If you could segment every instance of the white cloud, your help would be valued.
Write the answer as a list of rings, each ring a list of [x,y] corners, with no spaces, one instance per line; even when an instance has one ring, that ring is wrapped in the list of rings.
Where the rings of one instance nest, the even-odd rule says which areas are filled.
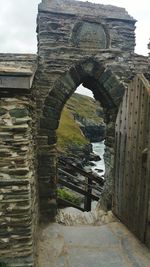
[[[90,0],[90,2],[101,4],[110,5],[114,5],[120,7],[124,7],[130,15],[134,17],[137,21],[136,26],[136,45],[137,43],[135,50],[136,53],[141,54],[147,55],[148,52],[147,45],[149,41],[150,35],[150,29],[149,31],[150,25],[150,1],[148,0],[144,0],[140,1],[136,0]],[[85,1],[87,0],[83,0],[81,1]]]
[[[93,98],[93,92],[90,90],[86,88],[81,84],[80,84],[76,90],[75,92],[80,94],[89,96]]]
[[[36,36],[36,21],[38,2],[39,4],[40,0],[3,0],[1,4],[2,8],[0,10],[0,52],[18,52],[31,53],[36,52],[37,43]]]
[[[37,49],[36,28],[36,18],[37,16],[38,4],[42,1],[38,0],[0,0],[1,4],[0,13],[0,52],[32,53],[36,53]],[[150,15],[149,17],[150,9],[150,4],[149,0],[141,0],[143,1],[133,0],[90,0],[90,2],[102,4],[109,4],[118,6],[125,7],[129,14],[138,20],[136,32],[137,38],[136,37],[137,43],[136,52],[140,54],[147,54],[147,45],[150,35],[149,29],[150,23]],[[87,1],[83,0],[81,1]]]

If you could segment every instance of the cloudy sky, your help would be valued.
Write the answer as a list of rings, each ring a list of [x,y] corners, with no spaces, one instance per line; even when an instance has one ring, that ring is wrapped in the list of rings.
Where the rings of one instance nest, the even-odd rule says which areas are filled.
[[[0,52],[32,53],[36,53],[37,49],[37,43],[35,31],[36,31],[36,20],[38,4],[42,1],[38,0],[0,0],[1,5],[0,6]],[[136,52],[140,54],[147,55],[147,44],[149,40],[150,34],[150,0],[90,0],[90,2],[96,3],[109,4],[118,6],[125,7],[129,14],[138,20],[136,32],[136,41],[137,45],[136,48]]]

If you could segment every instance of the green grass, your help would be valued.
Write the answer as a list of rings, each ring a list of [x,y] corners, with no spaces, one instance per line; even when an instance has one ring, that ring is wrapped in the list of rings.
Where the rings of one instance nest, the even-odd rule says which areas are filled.
[[[89,143],[82,133],[78,124],[76,123],[75,122],[72,113],[65,107],[62,113],[59,127],[57,131],[58,140],[57,144],[58,146],[58,150],[63,151],[61,150],[66,150],[73,144],[79,146],[83,146]]]
[[[102,108],[99,103],[92,98],[88,96],[86,96],[76,93],[75,92],[69,100],[68,99],[67,105],[66,103],[68,109],[70,109],[72,113],[75,113],[79,115],[79,116],[84,118],[90,121],[98,123],[102,123],[103,121],[103,119],[99,116],[98,115],[99,112],[102,112]]]
[[[63,189],[65,188],[61,189],[57,189],[57,196],[72,203],[76,205],[80,205],[82,203],[82,199],[83,198],[79,197],[67,189]]]
[[[86,96],[84,96],[80,94],[74,93],[65,106],[61,115],[61,117],[59,127],[57,131],[58,142],[57,143],[58,151],[68,151],[71,145],[82,147],[89,143],[89,142],[82,133],[80,129],[79,124],[75,122],[73,114],[77,114],[77,115],[91,123],[94,123],[99,124],[103,122],[103,119],[97,114],[102,112],[102,109],[100,105],[93,98]]]

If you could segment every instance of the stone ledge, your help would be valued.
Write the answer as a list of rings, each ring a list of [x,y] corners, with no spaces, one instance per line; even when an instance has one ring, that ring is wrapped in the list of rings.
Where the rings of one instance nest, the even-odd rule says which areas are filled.
[[[33,71],[32,73],[31,69],[24,68],[20,68],[0,66],[0,77],[1,75],[6,76],[14,76],[16,77],[21,76],[25,77],[23,76],[31,76],[33,75]]]
[[[17,76],[17,73],[13,73],[10,75],[9,73],[7,76],[5,72],[5,75],[1,75],[1,71],[0,73],[0,89],[30,89],[32,85],[32,76],[29,76],[29,77],[25,75],[26,76]]]
[[[0,53],[0,90],[7,89],[8,91],[14,89],[25,89],[29,90],[31,88],[37,66],[37,57],[36,55],[28,54],[5,54]]]
[[[29,180],[25,179],[27,180],[21,180],[17,179],[19,180],[14,179],[16,180],[12,179],[8,180],[0,179],[0,186],[7,186],[22,185],[28,185],[29,184]]]
[[[131,21],[135,21],[134,18],[129,15],[127,11],[123,8],[110,5],[97,4],[88,2],[77,1],[69,0],[43,0],[39,5],[39,11],[41,12],[45,12],[62,13],[68,15],[85,15],[89,14],[89,9],[90,11],[90,15],[98,16],[100,15],[107,18],[107,17],[111,18],[111,16],[115,19],[123,19]]]

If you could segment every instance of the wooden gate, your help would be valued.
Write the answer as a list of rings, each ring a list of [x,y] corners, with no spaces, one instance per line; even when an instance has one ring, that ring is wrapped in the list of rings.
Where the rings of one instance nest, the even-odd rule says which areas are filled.
[[[150,211],[150,192],[150,140],[150,87],[148,82],[142,74],[138,74],[131,82],[123,97],[123,101],[120,107],[116,123],[116,133],[115,156],[115,180],[114,187],[113,210],[116,215],[141,241],[147,243],[150,247]]]

